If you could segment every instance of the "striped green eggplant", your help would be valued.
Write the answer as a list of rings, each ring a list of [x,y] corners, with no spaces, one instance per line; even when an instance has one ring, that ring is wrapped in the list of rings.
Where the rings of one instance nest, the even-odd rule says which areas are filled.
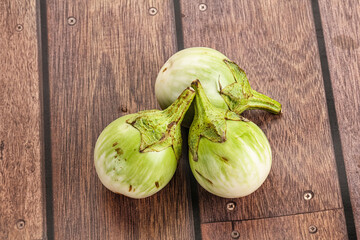
[[[198,47],[184,49],[178,52],[169,58],[159,71],[155,85],[155,93],[162,110],[172,104],[183,90],[190,85],[193,80],[198,79],[204,87],[204,90],[211,103],[215,106],[224,109],[229,109],[239,114],[246,110],[253,109],[262,109],[277,114],[281,112],[281,104],[267,96],[251,89],[248,79],[244,71],[235,63],[231,61],[223,54],[211,48]],[[190,108],[184,119],[183,125],[189,127],[193,118],[194,112],[193,106]]]
[[[206,190],[215,195],[226,198],[236,198],[245,196],[250,194],[259,188],[265,180],[270,172],[272,160],[270,145],[265,135],[257,125],[231,111],[218,108],[212,105],[206,96],[205,92],[198,79],[190,85],[195,89],[196,94],[195,101],[195,116],[189,131],[189,161],[192,172],[199,184]]]
[[[94,162],[97,174],[100,180],[105,187],[114,192],[120,194],[133,198],[144,198],[152,195],[164,188],[174,175],[181,152],[182,141],[181,134],[181,122],[195,95],[193,89],[187,88],[173,104],[163,111],[157,110],[152,110],[142,111],[135,114],[126,115],[119,118],[108,125],[99,136],[96,143],[94,153]]]

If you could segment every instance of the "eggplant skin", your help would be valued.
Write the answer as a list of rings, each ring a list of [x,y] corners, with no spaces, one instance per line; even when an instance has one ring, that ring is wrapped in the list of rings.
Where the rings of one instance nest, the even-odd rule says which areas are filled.
[[[257,125],[249,121],[231,121],[226,121],[227,126],[226,137],[226,141],[221,143],[211,141],[203,137],[200,139],[198,151],[198,161],[194,161],[191,152],[189,154],[189,160],[191,169],[196,179],[201,186],[212,194],[225,198],[235,198],[247,196],[257,190],[263,183],[266,179],[270,171],[272,162],[272,158],[270,145],[265,135]]]
[[[220,92],[219,82],[223,88],[235,82],[234,77],[224,61],[225,60],[229,60],[225,55],[213,49],[204,47],[194,47],[181,50],[170,57],[160,70],[157,77],[155,85],[155,91],[156,97],[161,108],[164,109],[172,104],[178,97],[185,88],[189,87],[194,80],[198,79],[203,86],[206,94],[212,104],[217,107],[224,109],[229,109]],[[194,108],[192,104],[185,116],[183,123],[184,126],[189,127],[191,124],[194,114]]]
[[[173,148],[169,147],[159,152],[145,152],[143,153],[139,151],[141,139],[140,132],[130,124],[126,123],[127,119],[131,118],[135,114],[131,114],[119,118],[108,125],[99,136],[95,146],[94,155],[94,162],[97,174],[100,180],[104,186],[113,192],[133,198],[144,198],[152,195],[164,188],[174,175],[177,165],[177,160]]]

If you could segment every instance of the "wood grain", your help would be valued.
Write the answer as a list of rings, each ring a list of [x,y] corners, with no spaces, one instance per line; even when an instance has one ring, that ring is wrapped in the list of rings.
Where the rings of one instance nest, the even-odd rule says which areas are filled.
[[[44,188],[42,132],[40,89],[41,89],[39,67],[38,28],[37,1],[15,1],[5,0],[0,2],[0,113],[0,239],[43,239],[46,233],[45,220],[45,213]]]
[[[253,240],[261,239],[265,239],[269,240],[274,239],[289,239],[293,240],[312,239],[321,239],[325,240],[330,239],[335,239],[339,240],[343,239],[347,239],[346,229],[344,225],[343,226],[344,217],[342,209],[337,209],[327,211],[303,214],[254,220],[230,222],[212,223],[202,224],[201,227],[203,240],[211,240],[215,239],[230,240],[234,238],[231,235],[233,231],[239,232],[239,237],[235,239]]]
[[[320,0],[319,3],[329,65],[339,129],[347,176],[351,200],[357,232],[357,236],[360,236],[360,144],[360,86],[359,82],[360,76],[360,29],[359,25],[360,21],[360,2],[355,0],[349,1],[335,1],[337,0],[325,1]]]
[[[214,196],[199,187],[200,216],[202,223],[217,221],[237,220],[270,217],[340,208],[342,207],[331,136],[316,38],[310,1],[283,1],[279,0],[269,1],[226,1],[204,0],[207,7],[206,11],[199,11],[199,2],[181,1],[185,47],[205,46],[217,49],[239,64],[247,73],[253,89],[268,95],[283,104],[283,113],[279,116],[259,111],[247,112],[245,115],[260,126],[268,137],[273,151],[273,165],[270,175],[261,188],[249,196],[238,199],[225,199]],[[304,200],[303,195],[308,190],[314,191],[314,197],[309,201]],[[232,211],[227,211],[226,205],[229,201],[235,202],[236,208]],[[342,222],[338,227],[343,228]]]
[[[96,174],[93,162],[93,150],[97,137],[106,125],[122,115],[148,109],[158,108],[154,92],[154,84],[158,71],[165,61],[177,50],[172,1],[155,0],[151,1],[140,0],[132,1],[110,1],[80,0],[68,2],[49,0],[47,6],[49,58],[50,92],[51,102],[52,162],[54,202],[54,227],[55,239],[193,239],[193,226],[191,208],[188,201],[186,170],[186,159],[181,159],[177,172],[172,181],[159,193],[146,199],[136,200],[117,195],[107,190],[101,183]],[[148,13],[151,6],[157,8],[157,14],[153,16]],[[68,25],[68,17],[75,17],[76,25]]]

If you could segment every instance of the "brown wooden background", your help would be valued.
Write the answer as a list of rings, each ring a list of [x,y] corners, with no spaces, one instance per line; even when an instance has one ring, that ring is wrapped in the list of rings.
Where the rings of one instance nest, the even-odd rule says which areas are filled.
[[[0,0],[0,239],[340,239],[356,239],[360,234],[360,50],[360,3],[356,0],[267,0],[216,1],[164,0],[103,1],[89,0],[62,1],[48,0]],[[283,104],[283,115],[277,116],[259,111],[246,112],[246,116],[260,126],[268,137],[273,151],[273,166],[269,177],[260,189],[250,196],[238,199],[225,199],[213,196],[197,185],[189,170],[186,144],[187,130],[183,129],[184,145],[183,156],[173,180],[158,194],[142,200],[135,200],[114,194],[104,188],[98,179],[93,164],[93,149],[97,137],[104,127],[117,117],[146,109],[159,108],[154,93],[154,83],[160,67],[175,51],[194,46],[212,47],[222,52],[245,69],[253,88],[274,98]],[[304,195],[309,192],[313,193],[311,200],[305,200]],[[229,211],[229,203],[236,207]]]

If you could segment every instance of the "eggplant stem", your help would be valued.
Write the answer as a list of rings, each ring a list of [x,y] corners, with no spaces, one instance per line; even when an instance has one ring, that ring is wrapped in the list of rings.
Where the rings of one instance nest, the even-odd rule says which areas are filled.
[[[251,90],[252,96],[247,99],[247,104],[243,105],[240,105],[239,108],[233,109],[236,113],[240,114],[246,110],[257,109],[265,110],[274,114],[278,114],[280,113],[282,108],[280,103],[273,99],[269,97],[254,90]]]

